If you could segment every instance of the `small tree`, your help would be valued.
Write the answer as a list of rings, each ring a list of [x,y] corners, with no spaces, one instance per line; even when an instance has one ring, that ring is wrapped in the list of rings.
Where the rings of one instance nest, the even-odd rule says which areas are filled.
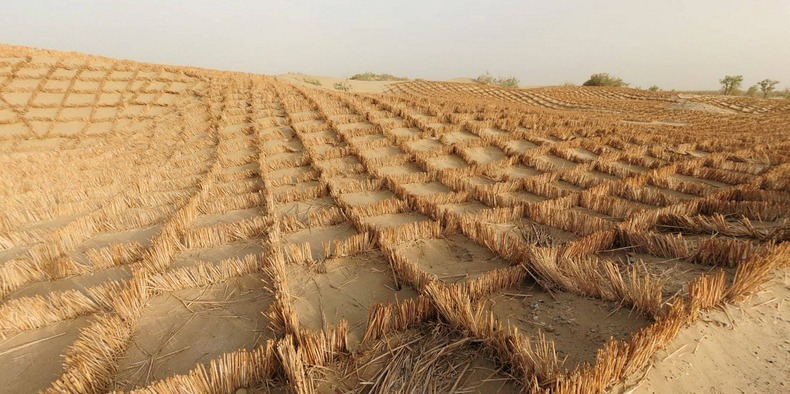
[[[757,93],[758,89],[758,87],[757,85],[753,85],[749,87],[745,93],[745,95],[751,97],[755,97]]]
[[[590,75],[590,79],[583,83],[583,86],[598,86],[621,87],[628,86],[629,84],[624,82],[621,78],[612,76],[607,73],[599,73]]]
[[[725,95],[730,95],[737,91],[737,90],[741,85],[743,81],[743,76],[739,75],[733,76],[728,75],[718,81],[722,84],[722,93]]]
[[[661,89],[656,85],[652,85],[648,90],[653,92],[658,91]]]
[[[770,92],[771,92],[775,89],[775,85],[776,85],[780,82],[778,81],[769,79],[765,79],[757,83],[758,84],[763,94],[763,98],[766,98]]]

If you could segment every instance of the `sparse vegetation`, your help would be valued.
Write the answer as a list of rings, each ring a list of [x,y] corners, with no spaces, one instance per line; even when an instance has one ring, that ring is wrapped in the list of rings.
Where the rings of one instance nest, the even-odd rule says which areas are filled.
[[[733,95],[737,93],[743,81],[743,75],[738,75],[732,76],[728,75],[718,81],[722,86],[721,91],[723,95]]]
[[[520,81],[514,77],[493,77],[490,73],[486,72],[487,73],[482,74],[475,79],[476,82],[486,85],[495,85],[503,87],[513,88],[518,87]]]
[[[746,96],[751,97],[755,97],[758,91],[758,87],[757,85],[753,85],[749,87],[745,93]]]
[[[647,90],[655,92],[656,91],[660,91],[660,89],[657,85],[653,85]]]
[[[337,82],[333,85],[334,89],[342,91],[347,91],[351,90],[351,86],[347,79],[344,81]]]
[[[303,78],[303,82],[313,85],[320,86],[323,84],[318,80],[313,78]]]
[[[480,75],[474,80],[477,82],[485,85],[489,85],[494,83],[494,77],[488,72],[485,73]]]
[[[594,86],[617,87],[626,87],[630,84],[624,82],[621,78],[612,76],[607,73],[598,73],[596,74],[592,74],[588,80],[583,83],[583,86]]]
[[[380,74],[369,72],[358,74],[353,75],[350,79],[354,80],[365,81],[407,81],[409,78],[401,77],[397,77],[391,74],[386,73]]]

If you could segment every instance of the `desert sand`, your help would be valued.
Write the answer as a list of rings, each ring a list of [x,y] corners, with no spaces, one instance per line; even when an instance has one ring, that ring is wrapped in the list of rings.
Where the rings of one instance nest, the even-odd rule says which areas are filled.
[[[624,88],[544,87],[513,89],[477,84],[470,80],[385,82],[351,81],[348,92],[332,87],[344,79],[293,74],[269,76],[153,64],[13,46],[0,46],[0,366],[0,392],[120,392],[165,393],[350,392],[755,393],[788,391],[790,314],[788,267],[790,228],[790,101],[653,92]]]
[[[381,93],[387,90],[388,86],[398,81],[364,81],[345,78],[307,74],[295,73],[288,73],[276,76],[277,79],[289,83],[307,87],[319,88],[331,90],[335,90],[334,85],[340,83],[348,84],[351,91],[369,93]]]

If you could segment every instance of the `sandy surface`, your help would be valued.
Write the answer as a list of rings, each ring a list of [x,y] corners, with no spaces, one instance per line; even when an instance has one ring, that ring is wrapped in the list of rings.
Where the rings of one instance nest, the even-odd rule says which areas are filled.
[[[738,306],[730,306],[704,314],[697,323],[682,330],[676,339],[665,349],[655,354],[649,367],[624,384],[616,386],[610,393],[702,393],[779,393],[788,391],[790,367],[787,362],[790,352],[790,281],[787,273],[778,272],[766,288],[751,299]]]
[[[403,81],[362,81],[345,78],[297,73],[277,74],[277,78],[293,83],[304,86],[322,88],[335,90],[334,85],[338,83],[348,83],[350,87],[350,92],[369,93],[382,93],[388,90],[389,86]],[[474,78],[459,77],[457,78],[448,79],[447,82],[470,84],[475,85],[479,85]],[[534,88],[538,86],[522,86],[522,88]]]
[[[678,102],[671,104],[667,105],[666,109],[679,109],[686,110],[707,112],[719,114],[733,114],[737,112],[730,109],[718,107],[714,105],[706,103],[699,102],[695,102],[689,99],[695,98],[695,96],[688,97],[683,95],[681,95]]]
[[[334,85],[338,83],[347,83],[350,87],[350,91],[364,93],[381,93],[387,90],[388,86],[401,81],[361,81],[328,76],[313,75],[290,73],[279,75],[276,77],[286,81],[309,87],[314,87],[335,90]]]

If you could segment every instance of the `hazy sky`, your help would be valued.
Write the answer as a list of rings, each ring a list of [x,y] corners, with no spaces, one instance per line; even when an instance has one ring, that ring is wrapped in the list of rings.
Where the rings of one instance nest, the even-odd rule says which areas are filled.
[[[646,87],[655,84],[665,89],[715,89],[724,74],[744,74],[744,88],[764,78],[780,79],[782,88],[790,86],[790,0],[637,0],[443,1],[197,1],[110,0],[56,1],[17,0],[4,2],[0,16],[0,42],[53,49],[70,50],[143,61],[272,74],[289,72],[341,76],[370,71],[430,79],[473,77],[487,71],[496,76],[516,76],[524,86],[583,82],[593,72],[610,72],[637,86]]]

